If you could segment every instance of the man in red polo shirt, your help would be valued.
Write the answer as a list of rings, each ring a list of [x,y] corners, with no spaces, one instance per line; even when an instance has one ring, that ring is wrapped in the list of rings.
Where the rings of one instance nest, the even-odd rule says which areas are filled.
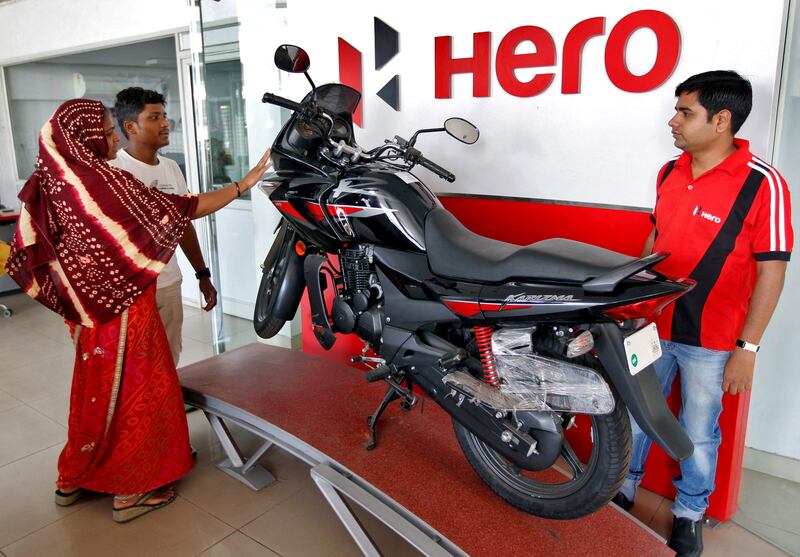
[[[676,113],[669,122],[675,145],[684,153],[666,164],[659,173],[655,208],[651,217],[654,227],[644,246],[643,255],[659,250],[672,253],[657,269],[671,277],[690,277],[698,282],[695,288],[666,309],[657,321],[663,355],[654,365],[666,395],[677,372],[680,368],[682,405],[679,419],[696,446],[693,455],[681,464],[681,475],[673,482],[678,492],[672,510],[675,517],[669,544],[679,555],[691,556],[702,554],[701,520],[714,487],[718,448],[721,438],[718,421],[724,392],[735,395],[751,388],[758,345],[777,304],[793,244],[789,192],[785,181],[774,168],[749,152],[749,142],[734,137],[752,109],[752,93],[750,83],[733,71],[710,71],[690,77],[676,88]],[[632,419],[633,440],[630,472],[614,502],[626,509],[631,509],[651,442]]]

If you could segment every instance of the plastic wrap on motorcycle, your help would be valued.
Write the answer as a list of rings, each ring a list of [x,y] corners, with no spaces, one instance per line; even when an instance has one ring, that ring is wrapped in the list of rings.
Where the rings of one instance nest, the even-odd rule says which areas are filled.
[[[615,323],[597,324],[593,329],[595,333],[595,349],[608,375],[639,427],[672,458],[679,461],[687,459],[693,452],[694,447],[688,435],[682,428],[668,407],[653,366],[649,366],[635,375],[631,375],[628,369],[624,348],[624,340],[622,332]]]
[[[500,329],[494,332],[492,339],[493,352],[496,358],[498,375],[502,381],[498,389],[464,372],[451,373],[443,379],[445,383],[450,383],[497,410],[511,411],[518,410],[565,412],[603,415],[613,411],[615,404],[610,388],[601,375],[592,369],[566,361],[542,356],[532,352],[530,328]]]
[[[504,419],[498,419],[495,414],[496,410],[474,398],[469,397],[444,381],[439,363],[448,350],[424,343],[419,335],[412,335],[400,351],[412,351],[418,364],[410,368],[414,381],[448,413],[496,451],[522,469],[539,471],[549,468],[559,456],[563,439],[560,423],[552,412],[519,411],[516,415],[517,420],[525,423],[529,432],[521,431],[512,423]],[[511,436],[504,439],[504,434]]]

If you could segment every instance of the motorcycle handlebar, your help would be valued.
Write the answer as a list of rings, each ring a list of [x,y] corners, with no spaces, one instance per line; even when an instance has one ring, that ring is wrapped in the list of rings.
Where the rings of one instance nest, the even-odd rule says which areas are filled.
[[[263,94],[262,101],[264,103],[268,103],[276,105],[291,110],[296,111],[301,110],[302,104],[279,96],[268,92]]]
[[[431,161],[423,156],[419,156],[415,162],[420,165],[429,170],[433,172],[442,178],[451,183],[455,181],[455,175],[450,172],[442,167]]]

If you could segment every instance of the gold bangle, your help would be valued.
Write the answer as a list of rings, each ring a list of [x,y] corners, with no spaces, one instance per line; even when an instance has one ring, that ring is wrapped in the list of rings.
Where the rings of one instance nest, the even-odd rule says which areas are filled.
[[[234,183],[236,189],[237,197],[237,198],[241,197],[241,192],[239,184],[236,180]]]

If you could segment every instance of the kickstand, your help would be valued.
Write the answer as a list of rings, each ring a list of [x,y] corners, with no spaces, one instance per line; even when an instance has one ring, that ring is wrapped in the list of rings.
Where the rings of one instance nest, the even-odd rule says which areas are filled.
[[[376,426],[377,422],[390,403],[400,397],[395,387],[391,383],[377,409],[368,419],[368,425],[370,430],[371,440],[370,444],[365,448],[369,451],[373,450],[377,444],[377,437]]]

